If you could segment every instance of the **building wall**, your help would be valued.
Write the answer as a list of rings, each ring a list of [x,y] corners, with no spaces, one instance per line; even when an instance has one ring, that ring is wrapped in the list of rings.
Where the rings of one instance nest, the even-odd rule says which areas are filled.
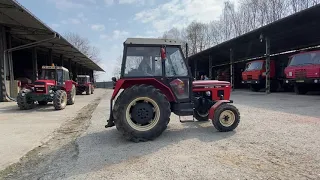
[[[5,29],[4,27],[0,25],[0,102],[2,102],[6,100],[6,95],[5,82],[6,80],[4,72],[5,70],[5,66],[4,51],[6,48],[6,40]]]

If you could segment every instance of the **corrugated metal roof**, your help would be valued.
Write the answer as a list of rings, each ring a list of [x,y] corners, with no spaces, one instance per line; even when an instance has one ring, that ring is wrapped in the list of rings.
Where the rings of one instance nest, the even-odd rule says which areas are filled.
[[[87,68],[98,71],[104,71],[102,68],[81,52],[70,43],[64,38],[36,17],[29,11],[20,4],[15,0],[1,0],[0,5],[0,24],[10,28],[10,33],[11,33],[20,38],[30,40],[34,42],[39,41],[46,39],[52,38],[56,33],[58,38],[48,42],[41,43],[40,47],[50,48],[54,54],[62,54],[64,58],[70,58],[72,61],[82,65]]]

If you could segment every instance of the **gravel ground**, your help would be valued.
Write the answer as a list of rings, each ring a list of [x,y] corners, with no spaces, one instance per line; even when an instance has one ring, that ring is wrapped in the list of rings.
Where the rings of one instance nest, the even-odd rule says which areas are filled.
[[[210,122],[180,123],[177,117],[173,115],[168,128],[160,137],[153,141],[142,143],[134,143],[124,140],[115,128],[104,129],[109,110],[109,101],[110,93],[104,97],[92,115],[91,124],[85,132],[76,140],[47,155],[53,161],[47,161],[46,168],[41,168],[32,172],[29,167],[22,167],[19,172],[9,172],[9,179],[154,179],[268,179],[320,179],[320,108],[320,96],[300,96],[282,93],[266,95],[262,93],[255,93],[243,91],[234,91],[232,97],[241,114],[241,121],[238,127],[234,132],[222,133],[216,131]],[[37,164],[32,168],[37,169]]]

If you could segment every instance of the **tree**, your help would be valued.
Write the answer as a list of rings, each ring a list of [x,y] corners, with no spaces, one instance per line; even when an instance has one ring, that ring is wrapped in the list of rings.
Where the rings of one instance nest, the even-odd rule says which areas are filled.
[[[64,34],[64,36],[68,42],[69,42],[76,48],[90,59],[97,64],[101,62],[100,52],[98,48],[94,46],[90,45],[90,41],[86,38],[81,36],[78,34],[72,32],[68,32]],[[99,75],[95,70],[94,73],[94,79],[97,79]]]

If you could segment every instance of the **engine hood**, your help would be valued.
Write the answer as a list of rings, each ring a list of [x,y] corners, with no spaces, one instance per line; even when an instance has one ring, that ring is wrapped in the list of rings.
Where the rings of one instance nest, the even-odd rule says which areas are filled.
[[[35,83],[35,85],[38,84],[44,84],[51,85],[55,85],[55,80],[39,80],[35,81],[34,85]]]
[[[230,84],[231,83],[227,81],[211,80],[200,80],[196,81],[193,81],[193,87],[197,87],[212,86],[229,86]]]

